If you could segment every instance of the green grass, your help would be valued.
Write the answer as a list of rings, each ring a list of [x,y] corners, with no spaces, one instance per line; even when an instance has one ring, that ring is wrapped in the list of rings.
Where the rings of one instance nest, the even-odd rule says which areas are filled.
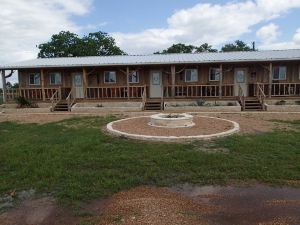
[[[275,184],[283,184],[291,180],[300,180],[300,130],[292,131],[278,131],[262,135],[241,136],[236,135],[213,142],[196,142],[189,144],[161,144],[145,143],[122,139],[117,139],[103,133],[100,128],[116,118],[111,117],[105,118],[98,117],[96,118],[81,118],[71,119],[60,122],[40,125],[34,124],[20,124],[9,122],[0,123],[0,196],[12,190],[24,190],[33,188],[41,192],[49,192],[63,202],[72,203],[108,195],[121,190],[144,184],[166,186],[185,182],[201,184],[227,184],[231,182],[245,182],[254,181]],[[202,150],[207,148],[216,149],[227,149],[230,151],[210,153]],[[296,120],[295,125],[300,123]]]

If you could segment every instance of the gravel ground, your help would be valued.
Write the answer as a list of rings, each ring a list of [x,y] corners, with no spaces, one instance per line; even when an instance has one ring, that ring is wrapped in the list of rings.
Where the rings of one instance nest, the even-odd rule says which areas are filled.
[[[134,118],[114,123],[113,128],[120,131],[131,134],[137,134],[155,136],[189,136],[204,135],[208,135],[223,132],[229,130],[233,128],[233,124],[227,121],[221,120],[217,120],[212,118],[204,117],[194,116],[193,122],[196,124],[192,127],[182,128],[163,128],[151,126],[147,125],[150,121],[150,117],[146,117]]]
[[[234,121],[240,123],[241,132],[242,134],[255,133],[259,134],[271,131],[276,128],[288,128],[288,126],[274,122],[274,120],[300,120],[300,113],[276,113],[260,112],[258,113],[196,113],[198,114],[193,113],[191,114],[198,115],[209,116],[222,118]],[[8,114],[2,113],[0,116],[0,122],[7,121],[16,121],[22,123],[46,123],[59,121],[70,118],[74,117],[91,116],[103,116],[108,115],[108,113],[94,114],[81,114],[63,113],[53,114],[55,113],[33,114],[28,113],[24,114]],[[132,117],[150,115],[154,113],[148,112],[134,112],[130,113],[109,113],[115,115],[122,118],[127,117]]]

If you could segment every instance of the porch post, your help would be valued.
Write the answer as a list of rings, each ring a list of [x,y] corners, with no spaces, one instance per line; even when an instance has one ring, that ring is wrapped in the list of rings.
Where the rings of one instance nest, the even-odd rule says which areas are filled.
[[[176,75],[176,69],[175,65],[172,65],[171,68],[171,97],[174,98],[175,98],[175,87],[176,77],[175,79]]]
[[[84,98],[87,98],[87,72],[85,68],[83,68],[83,80],[84,94]]]
[[[129,85],[129,81],[130,71],[129,66],[127,66],[126,71],[126,77],[127,91],[127,97],[129,101],[130,97],[130,92],[129,87],[130,89]]]
[[[6,103],[7,102],[6,93],[6,81],[5,74],[5,70],[0,71],[2,72],[2,80],[3,90],[2,88],[3,92],[3,103]]]
[[[45,92],[45,88],[44,75],[44,71],[42,68],[40,72],[41,74],[41,82],[42,96],[42,100],[45,101],[46,99]]]
[[[222,96],[222,90],[223,76],[223,64],[220,64],[220,68],[219,81],[219,97],[221,100]]]
[[[272,80],[273,66],[271,62],[269,65],[269,82],[268,95],[270,99],[272,96]]]

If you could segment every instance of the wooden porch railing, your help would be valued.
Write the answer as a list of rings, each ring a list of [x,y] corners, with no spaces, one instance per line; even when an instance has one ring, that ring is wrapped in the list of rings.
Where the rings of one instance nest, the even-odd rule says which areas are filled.
[[[238,87],[238,95],[239,101],[242,107],[242,111],[246,110],[245,109],[245,95],[243,90],[241,86],[239,84]]]
[[[265,100],[266,96],[263,90],[261,85],[259,84],[257,84],[257,86],[256,95],[259,101],[262,106],[262,109],[265,110]]]
[[[207,97],[219,97],[219,92],[220,86],[218,85],[175,85],[175,98],[182,98],[189,97],[187,98]],[[223,85],[221,86],[222,90],[221,89],[222,96],[220,97],[233,97],[234,95],[234,86],[233,84],[229,84],[227,85]],[[164,87],[164,97],[168,98],[169,97],[173,97],[171,96],[172,90],[172,86],[170,85]]]
[[[147,99],[147,87],[145,84],[142,96],[142,110],[145,110],[145,106]]]
[[[72,106],[76,100],[76,97],[74,93],[74,88],[72,88],[69,94],[66,99],[68,107],[68,111],[71,111]]]
[[[55,107],[57,104],[58,103],[61,101],[62,97],[61,92],[61,88],[60,88],[56,90],[50,99],[52,105],[51,107],[51,111],[54,111]]]
[[[27,99],[34,100],[43,100],[42,89],[43,88],[20,88],[19,91],[19,95]],[[54,94],[59,88],[44,88],[45,95],[45,99],[49,101]]]
[[[271,97],[293,97],[300,96],[300,83],[272,83],[271,88]],[[265,83],[257,83],[255,86],[255,92],[253,93],[257,93],[257,89],[259,85],[260,86],[264,94],[267,96],[269,92],[269,84]]]
[[[131,87],[123,86],[115,86],[111,87],[87,87],[87,92],[86,90],[87,98],[88,99],[109,99],[128,98],[132,99],[137,98],[142,98],[144,92],[145,86],[129,86]]]
[[[19,89],[15,88],[8,88],[10,89],[6,89],[6,100],[8,101],[12,101],[16,98],[19,97],[20,93],[19,94]],[[3,96],[3,93],[2,94]]]

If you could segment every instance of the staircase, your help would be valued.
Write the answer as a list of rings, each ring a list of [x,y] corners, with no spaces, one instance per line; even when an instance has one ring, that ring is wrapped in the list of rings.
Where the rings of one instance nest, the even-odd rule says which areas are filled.
[[[60,111],[68,111],[68,104],[66,100],[60,100],[55,106],[53,111],[57,111],[55,112]]]
[[[245,101],[244,111],[263,111],[263,106],[257,98],[246,98]]]
[[[153,110],[157,111],[164,110],[164,105],[163,101],[159,99],[160,100],[148,100],[146,101],[144,106],[144,110]]]

